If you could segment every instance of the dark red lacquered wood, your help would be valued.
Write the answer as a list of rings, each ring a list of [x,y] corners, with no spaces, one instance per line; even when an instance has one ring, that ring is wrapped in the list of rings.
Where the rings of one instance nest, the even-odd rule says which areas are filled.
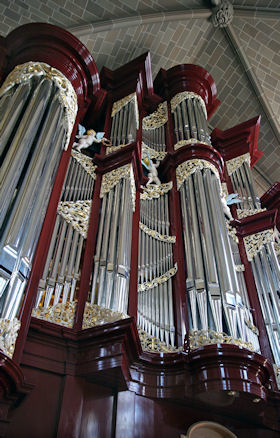
[[[262,428],[266,423],[268,428],[280,431],[277,414],[280,404],[280,398],[268,388],[269,381],[272,371],[271,366],[265,357],[233,345],[223,344],[205,346],[188,353],[159,354],[143,353],[141,349],[135,323],[131,317],[124,320],[78,332],[43,321],[33,319],[24,352],[22,366],[35,370],[43,370],[48,380],[48,374],[66,376],[65,386],[61,395],[62,402],[59,417],[59,430],[67,429],[68,420],[76,430],[72,418],[83,428],[85,419],[83,409],[78,413],[77,406],[82,401],[87,403],[98,395],[105,397],[109,389],[116,391],[132,391],[141,396],[156,398],[155,404],[168,403],[170,409],[179,410],[178,417],[174,414],[174,424],[169,426],[172,437],[182,413],[182,407],[193,407],[194,411],[203,418],[203,411],[208,413],[208,420],[214,421],[216,415],[228,416],[230,410],[231,420],[227,423],[230,427],[245,418],[247,426],[255,424]],[[150,424],[143,405],[141,425],[146,431]],[[91,395],[85,394],[84,387],[99,384]],[[151,431],[148,436],[157,437],[158,430]],[[67,419],[67,412],[72,412],[71,417]],[[95,409],[93,404],[92,409],[95,418]],[[266,421],[266,411],[270,415]],[[44,405],[44,397],[40,405]],[[125,415],[119,411],[117,415]],[[118,428],[121,423],[117,420]],[[133,404],[129,407],[133,411]]]
[[[280,212],[279,214],[280,208],[280,182],[277,182],[271,186],[263,195],[260,200],[262,208],[266,208],[269,210],[273,209],[277,209],[278,214],[277,212],[276,224],[279,231],[280,229]]]
[[[44,62],[57,69],[65,75],[70,81],[74,88],[77,95],[81,119],[92,100],[93,95],[100,89],[99,75],[94,61],[91,55],[83,44],[75,37],[65,30],[49,24],[43,23],[31,23],[19,27],[11,32],[5,39],[5,46],[7,54],[8,63],[5,72],[6,75],[17,65],[30,61]]]
[[[246,217],[241,219],[236,219],[232,221],[232,225],[236,227],[237,233],[238,236],[243,237],[263,231],[269,229],[274,228],[276,224],[277,214],[277,209],[272,209],[274,210],[269,210],[265,211],[252,215]]]
[[[150,56],[149,51],[119,68],[113,71],[105,67],[103,67],[100,74],[101,86],[105,89],[110,92],[113,102],[117,101],[126,96],[137,91],[138,97],[138,101],[140,104],[139,110],[145,110],[145,112],[150,112],[155,110],[157,106],[162,100],[162,98],[154,93],[152,75]]]
[[[251,166],[252,168],[264,153],[258,150],[258,140],[261,116],[258,116],[224,131],[217,128],[214,129],[211,134],[212,145],[221,153],[225,161],[232,159],[249,152],[251,157]]]
[[[199,66],[191,64],[183,64],[174,67],[168,70],[161,69],[155,79],[154,84],[154,89],[157,94],[166,98],[171,98],[181,92],[188,91],[193,92],[201,96],[205,103],[209,120],[221,102],[217,98],[217,93],[216,86],[212,77],[206,70]]]
[[[169,172],[171,168],[175,169],[182,163],[188,160],[195,159],[202,159],[208,161],[216,167],[219,172],[221,178],[223,178],[224,163],[223,159],[218,151],[213,148],[211,145],[199,144],[192,144],[184,146],[175,151],[169,152],[164,159],[161,164],[160,171],[164,176]]]

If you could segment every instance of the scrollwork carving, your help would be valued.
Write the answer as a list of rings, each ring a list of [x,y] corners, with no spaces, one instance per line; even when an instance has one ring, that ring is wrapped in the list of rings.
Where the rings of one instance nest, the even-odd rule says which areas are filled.
[[[89,218],[91,209],[91,205],[92,201],[85,200],[81,201],[70,201],[60,202],[57,210],[58,214],[64,218],[66,222],[72,225],[75,230],[76,230],[85,238],[87,237]]]
[[[145,187],[140,187],[143,189],[143,193],[141,193],[140,198],[142,200],[151,200],[155,198],[158,198],[166,193],[171,190],[173,185],[171,181],[167,183],[159,185],[148,185]]]
[[[167,122],[168,118],[167,106],[167,102],[165,101],[159,105],[156,111],[155,111],[151,114],[143,118],[142,125],[143,129],[154,129],[158,128],[162,126]]]
[[[165,152],[160,151],[156,151],[156,150],[151,148],[148,146],[143,142],[142,143],[142,159],[144,159],[148,154],[151,159],[162,160],[164,159],[167,153]]]
[[[259,253],[264,246],[264,245],[268,243],[273,242],[274,238],[273,232],[272,228],[264,231],[244,237],[243,239],[246,251],[247,257],[249,261],[252,261],[255,256]]]
[[[250,165],[251,160],[250,153],[246,153],[230,160],[226,161],[226,165],[228,174],[229,176],[234,172],[240,167],[242,166],[244,162],[247,162],[250,167]]]
[[[112,108],[111,117],[114,117],[116,113],[120,111],[124,106],[133,101],[135,106],[136,126],[138,130],[139,126],[139,114],[138,110],[137,97],[135,92],[115,102],[114,103]]]
[[[87,302],[85,308],[82,328],[87,329],[96,326],[115,322],[119,320],[128,318],[129,316],[123,313],[119,312],[100,306],[96,304],[92,304]]]
[[[103,198],[106,193],[107,193],[114,187],[119,183],[122,178],[130,179],[131,187],[131,197],[132,201],[133,211],[135,210],[136,190],[135,182],[134,178],[133,169],[131,164],[127,164],[104,174],[102,178],[102,183],[100,193],[100,198]]]
[[[152,237],[160,241],[168,243],[175,243],[176,241],[176,236],[170,236],[161,234],[155,230],[149,228],[144,224],[140,222],[139,223],[139,228]]]
[[[190,330],[189,335],[189,341],[190,349],[193,350],[200,347],[211,344],[218,344],[223,343],[237,345],[241,347],[245,348],[251,351],[255,351],[253,345],[249,342],[242,341],[241,339],[236,339],[230,336],[223,332],[217,332],[213,330],[210,329],[206,330]]]
[[[257,209],[239,209],[237,210],[237,214],[239,219],[244,218],[249,216],[254,215],[261,212],[266,211],[266,209],[262,209],[261,208]]]
[[[190,138],[192,139],[185,140],[181,140],[177,142],[174,146],[174,150],[177,150],[182,147],[191,144],[203,144],[208,146],[211,144],[209,143],[195,139],[196,138]]]
[[[207,112],[205,103],[201,96],[193,92],[188,91],[184,91],[175,95],[171,100],[171,110],[172,114],[174,112],[176,107],[184,100],[189,99],[193,99],[193,98],[197,99],[202,107],[206,121],[207,119]]]
[[[73,157],[84,169],[95,181],[96,177],[95,170],[97,166],[93,165],[92,160],[91,158],[78,151],[73,149],[71,152],[71,153]]]
[[[179,190],[184,181],[192,174],[199,170],[206,168],[210,169],[216,176],[219,182],[220,182],[219,173],[216,167],[211,163],[205,160],[201,159],[193,159],[184,162],[178,166],[176,170],[177,186],[178,190]]]
[[[138,331],[141,344],[143,351],[145,351],[153,353],[174,353],[182,351],[182,347],[173,347],[169,345],[168,345],[163,341],[161,341],[157,338],[153,336],[149,335],[143,330],[140,328],[138,328]]]
[[[18,333],[19,330],[21,325],[20,321],[16,318],[15,318],[11,320],[0,318],[0,348],[8,357],[12,358],[14,353],[15,345]]]
[[[59,303],[54,306],[42,307],[33,308],[32,315],[33,317],[47,321],[52,323],[71,328],[73,327],[76,308],[76,302],[67,302],[65,303]]]
[[[138,292],[142,292],[153,288],[157,286],[166,282],[167,281],[176,274],[177,270],[177,263],[175,263],[174,267],[159,277],[157,277],[151,280],[138,285]]]
[[[62,105],[65,109],[65,119],[67,138],[65,145],[65,149],[67,149],[69,141],[75,121],[78,109],[77,96],[75,91],[70,81],[58,70],[45,63],[37,62],[29,62],[16,66],[12,72],[7,77],[0,90],[0,97],[7,91],[14,86],[29,81],[34,76],[40,76],[45,77],[54,82],[59,90],[59,98]]]

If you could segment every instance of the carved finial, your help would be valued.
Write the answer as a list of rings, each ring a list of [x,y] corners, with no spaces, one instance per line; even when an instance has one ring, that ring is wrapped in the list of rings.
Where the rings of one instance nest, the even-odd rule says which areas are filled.
[[[211,17],[214,27],[218,27],[221,28],[225,27],[229,25],[233,18],[233,7],[229,0],[223,0],[219,1],[215,0],[211,0],[214,7],[212,17]]]

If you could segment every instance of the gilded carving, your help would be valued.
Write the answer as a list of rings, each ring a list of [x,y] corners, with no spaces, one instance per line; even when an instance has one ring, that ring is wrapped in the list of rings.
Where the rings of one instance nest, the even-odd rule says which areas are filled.
[[[154,129],[158,128],[162,126],[167,122],[168,118],[167,106],[167,102],[165,101],[159,105],[156,111],[155,111],[151,114],[143,118],[142,125],[143,129]]]
[[[223,343],[237,345],[241,347],[245,348],[251,351],[255,351],[252,343],[243,341],[240,339],[236,339],[230,336],[223,332],[217,332],[213,330],[210,329],[206,330],[190,330],[189,337],[190,349],[193,350],[200,347],[211,344],[218,344]]]
[[[142,143],[142,159],[144,159],[148,154],[151,159],[162,160],[164,159],[167,153],[162,151],[156,151],[156,150],[151,148],[148,146],[143,142]]]
[[[100,193],[100,198],[101,198],[118,184],[122,178],[130,179],[131,187],[131,196],[133,208],[133,212],[135,210],[136,190],[132,164],[127,164],[104,174],[102,178],[102,183]]]
[[[245,270],[245,268],[243,264],[239,264],[241,265],[235,265],[235,268],[236,272],[244,272]]]
[[[147,334],[145,331],[138,327],[138,331],[141,344],[143,352],[144,351],[145,351],[153,353],[174,353],[182,351],[182,347],[173,347],[169,345],[168,345],[163,341],[161,341],[157,338],[153,336]]]
[[[171,110],[172,114],[174,112],[176,107],[183,101],[187,99],[193,99],[195,98],[200,104],[204,113],[204,115],[207,121],[207,112],[205,103],[201,96],[193,92],[185,91],[175,95],[171,100]]]
[[[161,234],[155,230],[149,228],[144,224],[140,222],[139,223],[139,228],[145,232],[145,233],[154,238],[160,241],[168,243],[175,243],[176,241],[176,236],[170,236]]]
[[[174,276],[176,274],[177,270],[177,263],[175,263],[174,267],[169,270],[165,273],[159,277],[157,277],[153,279],[150,281],[145,282],[141,284],[138,284],[138,292],[142,292],[153,288],[159,285],[164,283]]]
[[[179,190],[184,181],[192,174],[196,172],[197,170],[201,170],[205,168],[210,169],[216,176],[219,182],[220,182],[219,173],[216,167],[211,163],[205,160],[201,159],[193,159],[184,162],[178,166],[176,170],[177,186],[178,190]]]
[[[92,304],[87,302],[85,306],[82,329],[87,329],[96,326],[115,322],[122,319],[128,318],[129,316],[123,313],[119,312],[100,306],[96,304]]]
[[[131,94],[115,102],[114,103],[112,108],[111,117],[114,117],[116,113],[120,111],[124,106],[131,102],[134,102],[135,108],[136,126],[138,130],[139,126],[139,114],[138,109],[137,98],[136,93],[131,93]]]
[[[71,224],[74,229],[77,230],[85,239],[87,236],[87,234],[92,201],[86,200],[81,201],[70,201],[60,202],[57,210],[58,214],[64,218],[67,223]]]
[[[174,150],[177,150],[182,147],[191,144],[203,144],[208,146],[211,144],[194,138],[191,138],[187,140],[181,140],[177,142],[174,146]]]
[[[247,162],[250,167],[251,160],[250,153],[246,153],[230,160],[226,161],[227,173],[228,171],[229,176],[234,172],[240,167],[242,166],[244,162]]]
[[[0,348],[8,357],[12,358],[14,353],[15,345],[19,329],[21,324],[19,320],[15,318],[11,320],[0,318]]]
[[[260,208],[258,209],[239,209],[237,210],[237,214],[239,219],[244,218],[248,216],[250,216],[267,210],[265,209]]]
[[[264,231],[244,237],[243,239],[246,251],[247,257],[249,261],[252,261],[253,259],[267,243],[273,242],[274,238],[273,232],[272,228]]]
[[[164,184],[158,185],[148,185],[144,187],[142,185],[141,188],[143,189],[143,193],[140,194],[140,199],[143,200],[151,200],[155,198],[158,198],[166,193],[171,190],[172,186],[172,182],[169,182]]]
[[[59,303],[54,306],[42,307],[33,308],[32,315],[33,317],[47,321],[52,323],[71,328],[73,327],[76,308],[76,302],[67,302],[65,303]]]
[[[110,154],[111,153],[115,152],[125,147],[126,146],[127,146],[131,143],[125,143],[127,144],[123,144],[116,146],[110,146],[106,148],[106,155]]]
[[[73,157],[84,169],[95,181],[96,177],[95,171],[97,166],[93,165],[92,160],[91,158],[78,151],[73,149],[71,152],[71,153]]]
[[[16,66],[12,72],[8,76],[4,82],[0,90],[0,97],[11,88],[16,85],[29,81],[34,76],[41,76],[49,79],[53,81],[59,90],[59,97],[61,103],[65,109],[65,117],[67,137],[65,145],[65,149],[67,149],[69,141],[77,114],[78,106],[76,93],[70,81],[58,70],[45,63],[37,62],[28,62],[23,64]]]

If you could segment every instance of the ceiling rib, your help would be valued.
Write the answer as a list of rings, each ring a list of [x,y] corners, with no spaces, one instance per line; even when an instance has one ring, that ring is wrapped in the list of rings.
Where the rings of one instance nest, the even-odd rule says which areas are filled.
[[[250,63],[239,39],[236,33],[231,25],[228,25],[224,30],[227,37],[242,66],[246,75],[248,79],[251,84],[257,98],[267,118],[273,132],[278,142],[280,143],[280,134],[279,125],[274,113],[259,81]]]

